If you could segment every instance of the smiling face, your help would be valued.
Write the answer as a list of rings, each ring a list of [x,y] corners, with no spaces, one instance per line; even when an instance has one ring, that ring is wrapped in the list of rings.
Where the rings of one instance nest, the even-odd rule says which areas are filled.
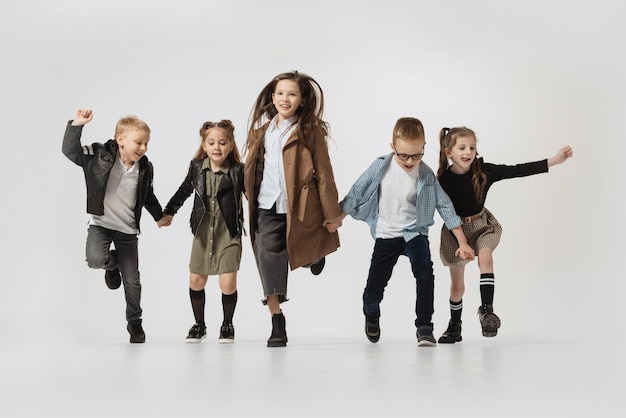
[[[281,122],[295,115],[297,111],[304,103],[298,83],[296,81],[288,79],[284,79],[277,82],[274,92],[272,94],[272,101],[278,113],[278,122]]]
[[[133,164],[141,159],[145,155],[150,137],[150,133],[142,129],[129,129],[124,132],[116,135],[116,139],[119,149],[119,155],[124,165],[130,168]]]
[[[232,144],[225,129],[216,126],[207,130],[204,140],[202,142],[202,147],[210,160],[212,172],[219,170],[230,153],[232,149]]]
[[[411,172],[419,166],[425,149],[425,138],[421,137],[422,138],[397,138],[395,141],[395,145],[391,143],[391,147],[394,153],[394,160],[405,172]]]
[[[458,136],[455,143],[451,148],[447,148],[444,150],[448,158],[452,159],[452,165],[450,169],[453,172],[457,174],[463,174],[469,171],[471,165],[477,155],[476,138],[470,135]]]

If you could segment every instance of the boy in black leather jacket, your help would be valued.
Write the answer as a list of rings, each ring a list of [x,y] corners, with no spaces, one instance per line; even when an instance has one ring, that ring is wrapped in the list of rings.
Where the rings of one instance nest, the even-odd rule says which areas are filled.
[[[79,108],[74,118],[67,124],[62,147],[63,154],[76,164],[83,168],[87,191],[87,212],[91,215],[86,242],[86,261],[90,268],[105,269],[105,282],[110,289],[118,289],[123,281],[126,304],[126,316],[131,343],[145,343],[145,334],[142,327],[141,290],[140,275],[138,267],[138,238],[141,213],[143,206],[147,209],[160,227],[169,225],[171,220],[163,216],[162,208],[153,191],[153,167],[145,155],[150,137],[150,129],[147,124],[134,116],[123,117],[118,121],[115,131],[115,140],[83,146],[80,141],[83,126],[93,119],[93,111]],[[113,242],[115,249],[109,249]]]

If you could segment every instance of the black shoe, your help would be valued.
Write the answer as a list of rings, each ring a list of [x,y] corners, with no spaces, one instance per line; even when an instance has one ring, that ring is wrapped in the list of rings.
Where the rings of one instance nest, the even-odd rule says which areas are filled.
[[[447,343],[445,344],[460,342],[462,341],[462,337],[461,332],[462,329],[461,322],[454,322],[450,321],[446,330],[441,336],[438,341],[438,343]]]
[[[113,270],[106,270],[105,273],[105,281],[108,288],[114,290],[119,288],[121,284],[121,275],[120,271],[117,268]]]
[[[312,274],[315,275],[319,275],[323,270],[325,266],[325,257],[321,258],[310,265],[310,269]]]
[[[379,341],[380,337],[380,333],[379,318],[366,317],[365,326],[365,333],[367,337],[370,342],[375,343]]]
[[[119,288],[121,284],[121,275],[120,270],[116,268],[113,270],[105,270],[105,282],[108,288],[114,290]],[[116,250],[110,250],[110,258],[116,258]]]
[[[145,335],[144,331],[142,327],[142,320],[140,319],[138,320],[133,320],[128,322],[127,329],[130,334],[130,343],[145,343]]]
[[[486,305],[478,307],[478,315],[482,330],[483,337],[494,337],[497,335],[498,329],[501,325],[501,322],[499,318],[493,311],[493,305]]]
[[[285,347],[288,341],[286,333],[286,322],[283,313],[277,314],[272,314],[272,333],[270,337],[267,342],[267,347]]]
[[[235,332],[232,323],[223,323],[220,329],[220,334],[218,342],[221,343],[232,343],[234,342]]]
[[[186,338],[186,342],[193,343],[198,343],[202,341],[207,335],[206,330],[206,326],[201,326],[197,324],[194,324],[190,329]]]
[[[436,346],[436,341],[433,335],[433,330],[432,323],[428,325],[420,325],[417,329],[416,334],[418,341],[418,346]]]

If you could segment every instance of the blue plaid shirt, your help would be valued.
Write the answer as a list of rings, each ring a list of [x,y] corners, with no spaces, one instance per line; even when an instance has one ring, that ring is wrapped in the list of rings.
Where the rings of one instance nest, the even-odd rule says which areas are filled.
[[[438,211],[448,229],[454,229],[462,224],[460,217],[456,213],[454,207],[450,199],[441,186],[431,168],[422,161],[419,166],[419,177],[417,185],[417,199],[416,203],[417,217],[415,224],[403,231],[403,237],[405,241],[409,241],[419,235],[428,236],[428,228],[434,224],[434,210]],[[380,185],[394,154],[390,154],[377,158],[356,181],[348,193],[340,203],[343,213],[351,216],[355,219],[365,221],[369,226],[372,237],[376,238],[376,231],[379,209]]]

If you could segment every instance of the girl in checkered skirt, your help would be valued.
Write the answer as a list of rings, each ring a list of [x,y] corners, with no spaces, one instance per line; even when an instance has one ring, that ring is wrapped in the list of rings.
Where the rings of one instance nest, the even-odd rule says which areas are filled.
[[[533,162],[514,165],[499,165],[483,162],[482,158],[478,158],[475,132],[465,127],[443,128],[440,132],[440,156],[437,176],[441,185],[452,201],[456,211],[463,221],[462,228],[469,244],[477,255],[480,274],[480,285],[481,305],[477,310],[484,337],[495,337],[501,324],[499,317],[493,311],[494,287],[495,280],[492,254],[499,242],[502,231],[501,225],[489,210],[484,206],[488,190],[494,182],[506,179],[521,177],[547,172],[549,167],[562,163],[574,155],[570,146],[563,147],[551,158]],[[464,279],[464,266],[469,261],[455,255],[455,250],[458,246],[452,233],[444,226],[441,233],[440,255],[444,264],[449,267],[451,276],[450,305],[451,318],[447,329],[439,339],[438,343],[453,343],[462,341],[461,330],[462,298],[465,290]]]

